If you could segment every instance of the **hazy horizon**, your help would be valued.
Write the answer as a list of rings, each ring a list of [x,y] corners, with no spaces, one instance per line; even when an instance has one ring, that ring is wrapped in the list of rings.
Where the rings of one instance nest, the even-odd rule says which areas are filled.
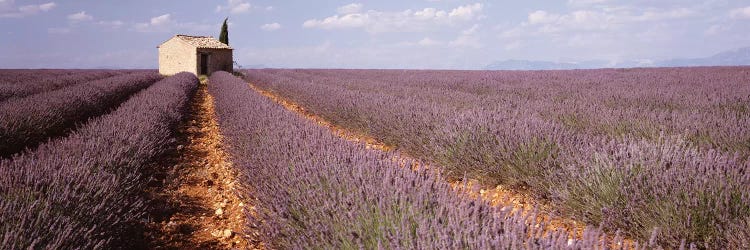
[[[157,45],[176,34],[207,35],[218,37],[221,21],[228,16],[230,21],[230,44],[234,49],[235,61],[244,66],[260,65],[276,68],[363,68],[444,69],[481,69],[492,62],[513,59],[522,60],[563,62],[604,61],[615,63],[624,61],[649,62],[679,58],[699,58],[750,45],[750,3],[739,1],[656,1],[574,0],[547,2],[429,0],[421,1],[328,1],[324,2],[252,0],[206,1],[64,1],[24,1],[0,0],[0,20],[3,37],[0,41],[0,68],[157,68]]]

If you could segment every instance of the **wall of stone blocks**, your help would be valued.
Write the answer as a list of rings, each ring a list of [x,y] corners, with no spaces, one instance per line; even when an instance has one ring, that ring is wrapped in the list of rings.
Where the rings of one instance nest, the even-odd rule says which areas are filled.
[[[180,39],[175,37],[159,46],[159,73],[163,75],[173,75],[177,73],[185,71],[190,73],[197,74],[198,66],[197,62],[198,60],[195,47],[189,45],[179,40]]]
[[[232,50],[224,49],[206,49],[200,48],[198,50],[198,54],[205,53],[209,55],[208,58],[209,61],[208,66],[208,74],[212,73],[216,71],[223,71],[232,72],[233,68],[233,59]],[[200,67],[200,56],[197,56],[198,60],[198,67]]]

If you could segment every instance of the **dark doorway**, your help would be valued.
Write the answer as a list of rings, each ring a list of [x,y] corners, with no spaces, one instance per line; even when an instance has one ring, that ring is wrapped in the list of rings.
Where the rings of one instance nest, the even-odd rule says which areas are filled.
[[[200,70],[199,74],[202,75],[207,75],[208,73],[208,54],[205,54],[201,53],[200,56]]]

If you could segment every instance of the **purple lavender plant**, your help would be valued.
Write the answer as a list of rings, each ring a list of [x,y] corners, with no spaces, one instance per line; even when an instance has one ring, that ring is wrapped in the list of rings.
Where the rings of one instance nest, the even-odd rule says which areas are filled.
[[[87,82],[22,98],[12,99],[0,104],[0,157],[7,157],[28,147],[33,147],[51,138],[65,135],[78,124],[84,122],[89,118],[104,114],[124,101],[136,92],[163,78],[154,71],[145,71],[106,78]]]
[[[42,70],[27,70],[23,69],[11,70],[0,70],[0,102],[14,98],[20,98],[31,95],[54,90],[73,85],[85,82],[123,74],[149,71],[147,70]]]
[[[750,152],[750,81],[749,67],[694,67],[690,68],[619,69],[551,71],[432,71],[410,70],[315,70],[271,69],[245,71],[249,81],[295,102],[336,125],[370,136],[412,156],[444,167],[445,173],[456,180],[465,176],[481,180],[487,185],[502,184],[530,189],[540,198],[549,200],[564,213],[613,232],[619,228],[628,236],[645,241],[650,239],[654,228],[661,228],[656,240],[668,247],[679,247],[682,239],[710,248],[737,247],[728,237],[749,232],[741,226],[750,214],[750,176],[748,172]]]
[[[137,226],[144,217],[144,199],[141,193],[149,179],[142,174],[149,162],[169,148],[174,127],[183,118],[190,97],[196,88],[199,81],[193,74],[181,73],[160,81],[129,99],[113,112],[91,120],[68,136],[42,144],[37,149],[0,161],[0,247],[11,249],[105,249],[138,247],[131,239],[140,233]]]
[[[529,222],[537,220],[535,215],[511,214],[480,199],[472,199],[455,190],[436,172],[422,169],[414,171],[399,166],[390,153],[368,150],[364,146],[346,141],[331,134],[328,130],[298,116],[251,90],[246,82],[225,72],[215,72],[209,80],[209,91],[213,97],[221,131],[233,164],[242,172],[245,184],[251,188],[245,195],[256,198],[257,217],[248,215],[249,225],[260,229],[263,242],[274,248],[284,249],[295,248],[348,249],[352,248],[469,249],[545,249],[618,247],[622,237],[607,238],[601,230],[588,228],[581,240],[569,240],[567,232],[544,232],[544,226],[538,227]]]

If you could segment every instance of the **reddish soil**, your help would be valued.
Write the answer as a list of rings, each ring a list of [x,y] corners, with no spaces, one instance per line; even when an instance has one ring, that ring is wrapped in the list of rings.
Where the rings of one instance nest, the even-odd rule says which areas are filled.
[[[206,84],[202,83],[194,97],[187,120],[178,129],[179,138],[175,154],[160,162],[161,173],[156,173],[154,183],[147,191],[153,197],[155,210],[151,212],[152,221],[146,225],[145,237],[149,243],[148,247],[154,249],[264,249],[263,244],[257,240],[257,232],[246,232],[245,211],[253,215],[254,209],[252,200],[238,195],[244,189],[237,180],[238,175],[222,148],[220,132],[215,116],[212,98],[208,93]]]
[[[527,213],[535,211],[538,217],[537,226],[542,225],[546,227],[546,232],[553,232],[562,229],[569,233],[570,237],[580,239],[586,226],[585,223],[557,215],[554,208],[547,203],[536,199],[527,191],[510,189],[501,185],[494,187],[481,187],[476,180],[467,180],[465,187],[463,181],[450,181],[446,179],[455,188],[466,192],[467,196],[474,197],[480,196],[485,200],[496,206],[501,206],[506,209],[511,209],[515,212]],[[264,90],[250,83],[250,87],[257,92],[299,115],[321,126],[327,127],[332,133],[346,140],[358,143],[364,143],[369,150],[391,151],[394,149],[386,145],[367,135],[358,134],[344,128],[337,126],[307,110],[303,107],[292,101],[269,91]],[[399,152],[397,158],[392,160],[399,162],[406,162],[414,158]],[[633,243],[627,239],[626,243]]]

